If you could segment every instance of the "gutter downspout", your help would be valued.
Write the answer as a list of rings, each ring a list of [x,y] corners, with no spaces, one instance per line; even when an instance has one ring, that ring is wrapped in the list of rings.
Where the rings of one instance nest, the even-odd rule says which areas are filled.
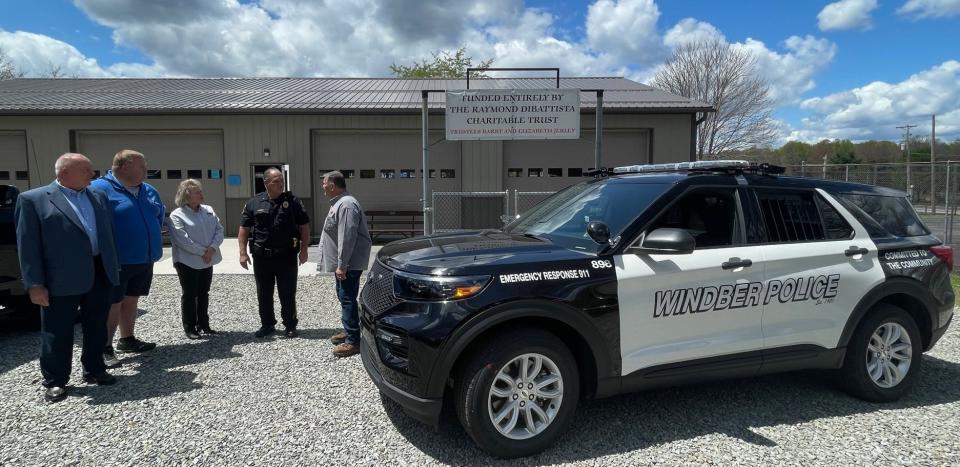
[[[707,112],[703,112],[703,116],[697,120],[696,113],[691,114],[691,135],[690,152],[689,161],[693,162],[697,160],[696,146],[698,129],[699,125],[703,123],[707,117]]]

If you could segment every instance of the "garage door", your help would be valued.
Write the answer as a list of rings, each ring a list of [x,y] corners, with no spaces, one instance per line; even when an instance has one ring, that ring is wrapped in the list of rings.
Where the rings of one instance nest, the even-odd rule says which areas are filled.
[[[594,166],[594,132],[583,132],[580,140],[521,140],[504,142],[504,187],[508,190],[553,192],[582,180],[582,172]],[[602,165],[608,167],[649,163],[649,130],[608,130],[603,133],[603,154]]]
[[[23,131],[0,131],[0,184],[16,186],[21,192],[30,188],[29,179],[26,138]],[[41,178],[47,183],[53,180],[53,167],[51,166],[48,173]]]
[[[206,204],[211,205],[223,220],[225,213],[225,187],[223,177],[224,158],[221,132],[132,132],[84,131],[76,133],[76,144],[78,151],[90,158],[96,170],[103,174],[111,167],[113,156],[120,150],[125,148],[137,150],[146,156],[148,171],[147,182],[158,189],[168,212],[176,208],[174,199],[178,183],[187,178],[198,179],[203,185]]]
[[[324,131],[313,131],[313,141],[314,193],[317,219],[324,219],[329,207],[321,188],[322,174],[328,171],[337,170],[342,171],[347,179],[347,188],[359,201],[365,210],[421,210],[422,141],[420,132],[372,132],[332,133]],[[441,141],[430,148],[431,191],[460,191],[461,168],[460,147],[458,142]],[[431,134],[432,142],[442,138],[442,133]]]

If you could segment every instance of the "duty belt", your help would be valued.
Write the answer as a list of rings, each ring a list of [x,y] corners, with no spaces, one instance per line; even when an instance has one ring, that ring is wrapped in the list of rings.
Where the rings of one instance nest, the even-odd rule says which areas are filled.
[[[263,247],[254,243],[250,247],[251,251],[254,256],[266,257],[266,258],[291,254],[295,251],[290,248],[284,248],[280,249],[276,248],[269,248]]]

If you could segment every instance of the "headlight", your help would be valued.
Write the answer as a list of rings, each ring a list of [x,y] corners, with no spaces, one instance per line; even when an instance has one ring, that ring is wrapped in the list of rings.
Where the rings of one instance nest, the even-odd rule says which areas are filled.
[[[415,300],[457,300],[471,297],[479,293],[489,281],[492,276],[475,276],[443,277],[411,274],[397,271],[394,274],[394,290],[396,295],[401,298]]]

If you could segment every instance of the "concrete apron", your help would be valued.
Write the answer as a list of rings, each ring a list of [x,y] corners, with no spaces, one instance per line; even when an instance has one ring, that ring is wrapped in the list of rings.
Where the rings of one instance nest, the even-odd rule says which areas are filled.
[[[221,253],[224,260],[213,266],[215,275],[220,274],[253,274],[252,265],[248,263],[249,269],[243,269],[239,262],[239,248],[236,238],[226,238],[221,246]],[[308,250],[308,261],[299,267],[298,272],[299,276],[333,275],[333,273],[321,273],[316,270],[320,255],[319,246],[311,246]],[[165,246],[162,258],[154,266],[154,275],[176,275],[170,246]],[[381,247],[374,245],[371,250],[371,264],[375,261],[376,255]]]

